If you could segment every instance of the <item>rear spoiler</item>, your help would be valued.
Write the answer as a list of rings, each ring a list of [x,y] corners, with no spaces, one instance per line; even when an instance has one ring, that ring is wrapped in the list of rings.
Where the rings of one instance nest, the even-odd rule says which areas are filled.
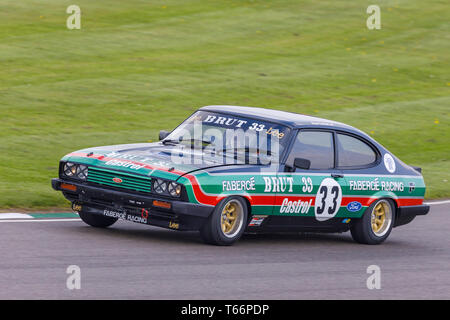
[[[420,167],[415,166],[411,166],[413,169],[420,173],[422,173],[422,168]]]

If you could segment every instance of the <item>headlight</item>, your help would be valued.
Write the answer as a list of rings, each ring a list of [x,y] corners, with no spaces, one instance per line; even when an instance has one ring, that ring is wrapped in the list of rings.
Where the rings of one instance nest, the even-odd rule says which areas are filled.
[[[164,180],[160,179],[156,179],[153,184],[153,188],[155,192],[161,194],[165,192],[167,188],[167,184]]]
[[[158,178],[154,179],[152,184],[153,190],[155,193],[179,198],[181,195],[182,189],[182,185],[173,181],[169,181],[162,179]]]
[[[77,165],[77,177],[82,180],[86,180],[88,175],[88,170],[87,166],[83,165],[79,165],[78,167]]]
[[[71,177],[75,175],[77,170],[77,168],[76,164],[68,162],[68,163],[65,164],[64,167],[63,171],[65,176]]]
[[[82,180],[86,180],[88,175],[88,167],[84,165],[68,162],[64,164],[63,170],[63,174],[68,177],[77,178]]]
[[[176,197],[180,197],[181,193],[181,189],[182,189],[181,185],[175,182],[170,182],[168,185],[168,191],[171,196]]]

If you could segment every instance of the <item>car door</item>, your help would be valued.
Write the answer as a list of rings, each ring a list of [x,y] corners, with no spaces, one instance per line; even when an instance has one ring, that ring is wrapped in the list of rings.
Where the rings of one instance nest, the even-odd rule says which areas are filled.
[[[362,216],[366,208],[371,202],[379,191],[379,172],[376,167],[380,157],[376,149],[363,139],[353,134],[337,131],[335,137],[337,152],[337,159],[336,166],[341,169],[346,180],[347,187],[344,191],[346,197],[342,205],[345,206],[345,211],[348,217],[353,217],[357,218]]]
[[[336,169],[335,133],[331,130],[319,129],[304,129],[298,131],[289,154],[286,159],[284,171],[278,174],[278,182],[280,187],[276,194],[274,210],[274,214],[296,217],[314,217],[318,221],[326,221],[336,216],[340,210],[343,194],[342,192],[345,188],[346,181],[343,176],[342,170]],[[309,168],[294,166],[295,159],[301,159],[300,163],[310,163]]]

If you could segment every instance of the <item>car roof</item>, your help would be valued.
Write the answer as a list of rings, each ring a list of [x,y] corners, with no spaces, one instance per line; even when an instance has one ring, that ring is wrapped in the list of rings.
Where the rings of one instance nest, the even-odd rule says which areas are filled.
[[[352,131],[362,132],[354,127],[338,122],[321,118],[296,113],[277,110],[253,107],[252,107],[221,105],[211,105],[200,108],[200,110],[224,113],[235,115],[258,118],[272,122],[276,122],[293,128],[306,127],[323,127],[345,129],[349,129]]]

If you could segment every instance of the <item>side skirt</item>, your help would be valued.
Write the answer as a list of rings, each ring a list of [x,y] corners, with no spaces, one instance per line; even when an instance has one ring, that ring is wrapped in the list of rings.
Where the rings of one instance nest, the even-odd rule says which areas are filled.
[[[326,232],[330,233],[345,232],[349,230],[353,220],[345,218],[334,218],[324,221],[319,221],[313,217],[293,217],[271,216],[262,216],[263,218],[262,222],[258,225],[252,225],[252,218],[250,218],[250,222],[246,230],[248,232]]]

